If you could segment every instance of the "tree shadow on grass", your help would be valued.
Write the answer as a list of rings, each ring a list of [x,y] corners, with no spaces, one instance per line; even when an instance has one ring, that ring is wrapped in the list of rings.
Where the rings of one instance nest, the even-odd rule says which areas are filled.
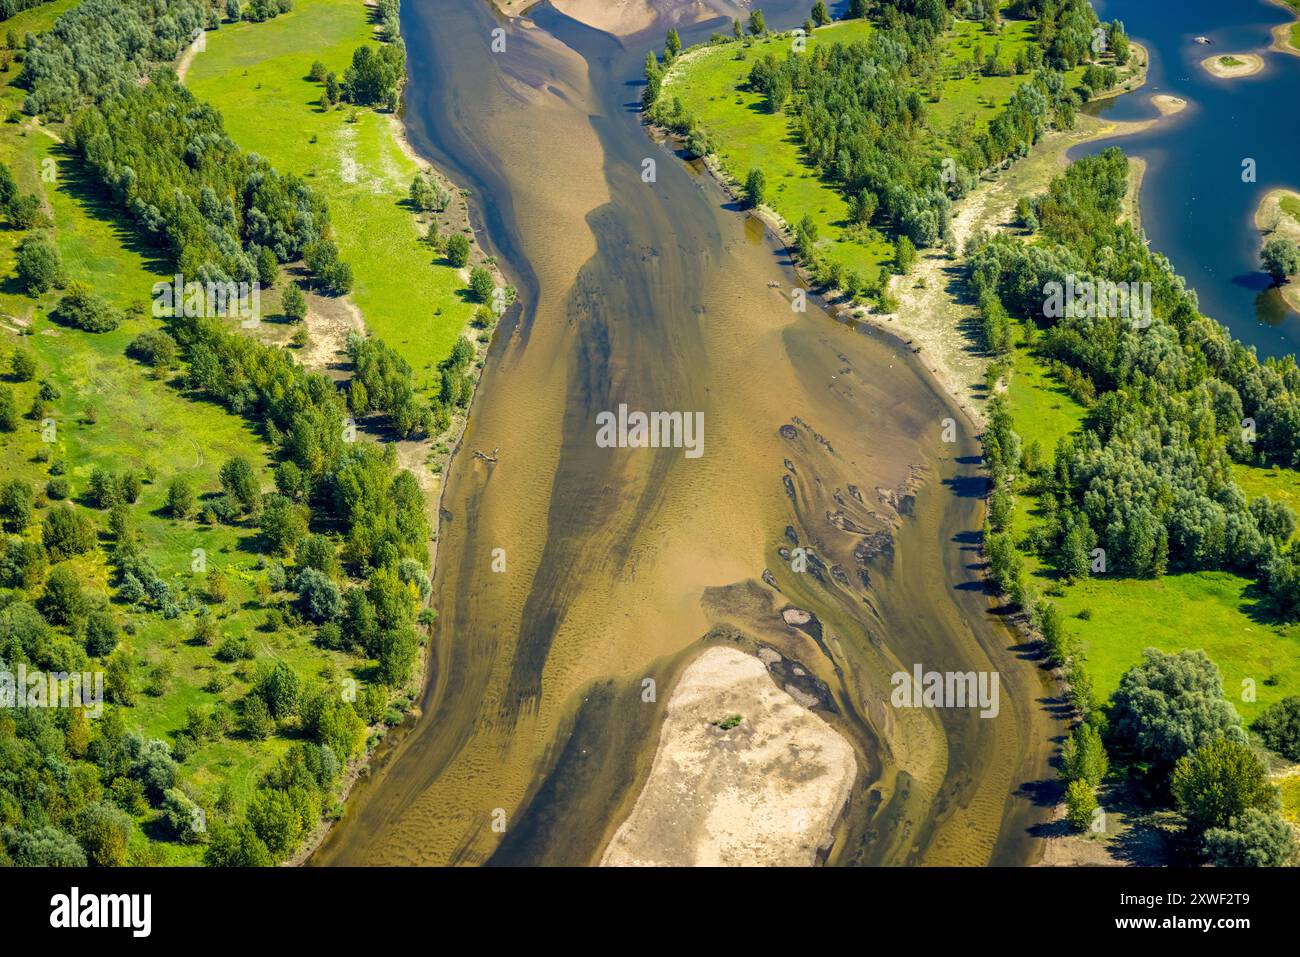
[[[110,225],[114,242],[145,260],[146,268],[153,272],[166,275],[174,269],[174,257],[169,249],[148,239],[141,230],[134,225],[73,149],[66,144],[57,144],[50,150],[60,158],[58,187],[78,203],[89,216]]]

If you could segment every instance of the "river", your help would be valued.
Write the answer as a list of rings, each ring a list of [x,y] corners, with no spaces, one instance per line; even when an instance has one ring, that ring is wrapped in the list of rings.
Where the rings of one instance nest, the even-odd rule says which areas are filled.
[[[791,308],[794,275],[780,245],[736,208],[716,185],[648,137],[636,113],[644,51],[661,46],[665,22],[621,43],[542,4],[512,22],[479,0],[405,0],[401,17],[410,59],[406,122],[413,145],[470,189],[474,223],[519,290],[522,306],[504,318],[493,342],[460,454],[447,474],[434,593],[438,617],[419,716],[391,735],[313,864],[591,864],[629,810],[647,773],[674,678],[709,641],[771,642],[829,690],[824,716],[855,747],[859,776],[827,859],[832,864],[1029,864],[1039,852],[1034,832],[1047,816],[1052,738],[1061,732],[1053,687],[991,605],[978,552],[984,488],[977,437],[904,345],[836,322],[810,301],[806,313]],[[980,719],[973,710],[902,710],[889,708],[889,674],[918,664],[937,671],[999,671],[1002,697],[997,717]],[[704,455],[690,459],[679,449],[608,449],[595,445],[595,417],[624,403],[632,409],[704,412]],[[783,628],[775,611],[787,601],[817,614],[815,634]],[[817,574],[793,572],[777,550],[798,542],[824,561]],[[807,2],[764,5],[769,25],[782,29],[803,20]],[[726,25],[721,21],[685,33],[686,43]],[[941,440],[946,419],[956,423],[956,442]],[[786,597],[760,582],[767,569]]]
[[[1300,57],[1269,50],[1272,27],[1295,19],[1296,15],[1267,0],[1101,0],[1093,3],[1103,18],[1123,20],[1128,33],[1151,51],[1151,70],[1143,94],[1167,93],[1189,101],[1184,111],[1118,143],[1128,153],[1148,162],[1141,196],[1142,224],[1153,247],[1169,257],[1175,269],[1198,294],[1202,311],[1227,326],[1238,339],[1257,348],[1261,356],[1280,356],[1300,350],[1300,316],[1290,310],[1259,267],[1260,240],[1253,216],[1264,195],[1278,186],[1300,190],[1300,129],[1296,106],[1300,91]],[[1228,80],[1212,77],[1199,64],[1206,56],[1227,53],[1263,54],[1267,67],[1255,76]],[[1143,120],[1157,115],[1146,94],[1111,99],[1099,112],[1109,120]],[[1254,160],[1255,181],[1243,181],[1243,161]],[[1110,144],[1103,141],[1079,149],[1078,155],[1092,154]],[[1198,35],[1212,40],[1209,46],[1194,42]]]

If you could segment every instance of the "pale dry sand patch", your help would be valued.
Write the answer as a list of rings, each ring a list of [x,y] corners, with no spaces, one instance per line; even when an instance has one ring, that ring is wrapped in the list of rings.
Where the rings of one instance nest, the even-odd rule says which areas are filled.
[[[1163,117],[1177,114],[1187,107],[1187,101],[1179,97],[1167,94],[1156,94],[1151,97],[1151,101]]]
[[[659,745],[649,777],[629,818],[619,827],[601,860],[603,866],[653,865],[700,866],[812,865],[833,840],[833,827],[846,804],[857,770],[852,748],[838,732],[774,683],[762,661],[732,647],[711,647],[685,670],[667,705]],[[735,715],[741,720],[732,728],[720,726]]]

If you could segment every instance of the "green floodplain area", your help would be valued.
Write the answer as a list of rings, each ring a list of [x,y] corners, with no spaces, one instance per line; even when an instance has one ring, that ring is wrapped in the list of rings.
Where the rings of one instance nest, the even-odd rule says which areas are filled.
[[[792,37],[788,33],[746,39],[743,44],[729,43],[692,48],[670,67],[660,95],[661,103],[677,99],[711,136],[723,170],[735,183],[743,182],[750,169],[762,169],[767,183],[767,203],[790,225],[809,215],[818,228],[821,250],[832,261],[871,277],[894,261],[894,242],[884,230],[853,228],[847,198],[806,164],[789,114],[767,112],[762,94],[750,88],[748,77],[755,62],[768,53],[783,58],[791,52]],[[958,64],[972,59],[978,45],[985,56],[998,46],[1000,62],[1013,62],[1018,53],[1034,42],[1032,21],[1004,20],[1002,29],[994,36],[979,22],[957,20],[942,42],[942,84],[927,97],[928,136],[915,147],[936,157],[950,154],[950,146],[985,128],[1027,78],[1021,75],[1001,76],[963,75]],[[840,20],[815,29],[806,39],[806,50],[825,43],[851,43],[867,37],[874,26],[867,20]],[[1082,66],[1066,75],[1068,82],[1077,83],[1083,72]]]
[[[20,418],[14,431],[0,431],[3,482],[18,480],[36,491],[32,518],[19,537],[39,543],[44,516],[70,502],[96,525],[100,546],[66,560],[86,594],[106,596],[122,630],[114,654],[130,672],[135,701],[124,712],[127,727],[162,742],[190,735],[176,784],[208,811],[229,818],[242,813],[266,774],[304,734],[292,719],[257,739],[237,730],[240,700],[249,695],[264,665],[283,663],[302,681],[303,693],[345,686],[364,688],[376,680],[376,659],[321,643],[317,627],[294,613],[290,586],[268,587],[268,550],[253,516],[214,521],[203,512],[221,496],[220,468],[235,457],[248,462],[262,491],[275,489],[276,448],[252,421],[186,389],[183,368],[152,368],[127,353],[138,334],[161,327],[150,307],[155,283],[172,281],[177,269],[168,250],[148,243],[66,143],[64,123],[41,124],[21,112],[26,91],[14,86],[20,67],[8,49],[0,87],[0,159],[12,172],[18,191],[38,197],[42,213],[30,230],[5,224],[0,252],[0,371]],[[342,75],[357,45],[379,43],[370,9],[354,0],[298,0],[292,12],[261,23],[220,24],[194,59],[186,81],[199,98],[217,106],[236,145],[267,157],[280,171],[297,173],[328,200],[336,240],[356,279],[349,298],[311,300],[337,309],[353,303],[365,323],[413,366],[416,388],[437,387],[437,367],[466,328],[473,309],[462,274],[419,241],[423,225],[407,201],[417,164],[402,151],[393,115],[371,108],[320,111],[320,84],[305,79],[313,60],[325,60]],[[117,602],[108,513],[91,501],[88,490],[95,472],[131,473],[142,481],[131,511],[140,549],[185,609],[172,618],[157,609]],[[134,809],[128,854],[134,864],[198,864],[205,844],[172,840],[157,806]],[[72,283],[84,283],[122,318],[112,331],[88,334],[51,316]],[[15,276],[19,247],[36,236],[58,250],[64,287],[30,295]],[[286,347],[293,327],[280,313],[282,292],[299,271],[287,263],[274,288],[262,290],[263,321],[247,334],[264,343]],[[44,32],[78,0],[57,0],[19,13],[0,25],[0,38]],[[175,519],[167,509],[169,486],[186,479],[197,497],[193,516]],[[408,691],[395,687],[370,730],[396,722],[409,703]],[[19,353],[36,361],[30,379],[9,373]],[[215,622],[214,634],[196,637],[200,614]],[[281,557],[291,580],[294,561]],[[0,808],[0,828],[12,823]]]

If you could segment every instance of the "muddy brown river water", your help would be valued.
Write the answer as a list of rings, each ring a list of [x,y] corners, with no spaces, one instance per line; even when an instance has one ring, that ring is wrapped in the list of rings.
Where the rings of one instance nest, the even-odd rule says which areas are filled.
[[[523,307],[502,321],[444,497],[434,595],[438,615],[421,715],[390,737],[313,864],[594,863],[634,802],[653,758],[662,711],[676,677],[710,641],[776,648],[827,691],[819,713],[852,743],[859,775],[826,862],[863,864],[1028,863],[1036,858],[1039,782],[1051,777],[1053,688],[997,616],[983,587],[978,547],[984,491],[976,436],[901,343],[836,322],[810,301],[804,313],[791,308],[794,277],[779,244],[641,126],[636,109],[644,50],[660,45],[665,23],[622,43],[542,6],[511,22],[478,0],[405,0],[402,19],[411,62],[406,121],[413,144],[471,189],[476,226],[519,288]],[[999,671],[1000,713],[890,708],[890,674],[917,664],[939,671]],[[596,416],[624,403],[632,410],[703,412],[705,450],[601,448],[596,443]],[[770,25],[791,26],[805,16],[803,3],[767,10]],[[790,604],[815,614],[811,628],[786,627],[777,611]],[[807,572],[794,572],[787,558],[796,545],[815,556]],[[492,51],[492,30],[504,30],[505,52]],[[946,419],[956,422],[956,442],[942,441]],[[654,160],[654,182],[643,181],[646,159]],[[495,463],[470,454],[497,449]]]

